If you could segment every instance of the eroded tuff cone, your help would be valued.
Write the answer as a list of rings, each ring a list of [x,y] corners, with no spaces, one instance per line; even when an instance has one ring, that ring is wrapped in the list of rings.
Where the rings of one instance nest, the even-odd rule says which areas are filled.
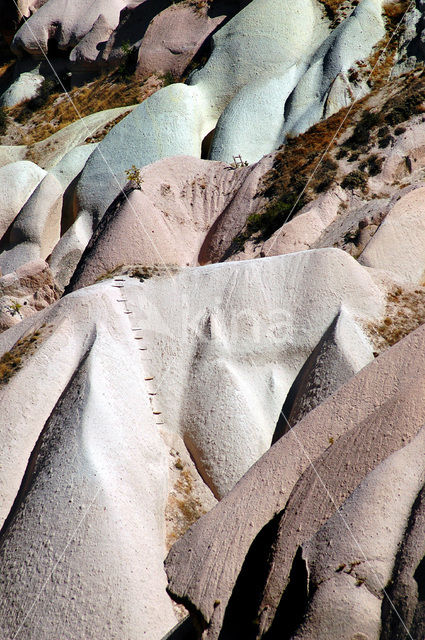
[[[112,31],[118,24],[120,12],[128,3],[123,0],[97,0],[88,7],[85,2],[77,0],[70,5],[66,0],[47,0],[29,20],[23,24],[13,39],[12,48],[19,53],[23,51],[37,57],[42,57],[42,52],[47,53],[49,38],[54,40],[58,48],[63,50],[72,49],[84,38],[94,30],[97,36],[97,44],[106,40]],[[102,28],[96,30],[96,26],[101,24]]]
[[[381,638],[381,613],[383,600],[387,600],[386,607],[391,606],[385,591],[391,579],[395,559],[401,542],[404,538],[412,509],[425,480],[425,427],[412,442],[392,455],[369,474],[341,507],[302,549],[302,560],[305,564],[304,578],[308,575],[308,583],[299,588],[306,593],[305,616],[298,630],[292,637],[298,640],[323,640],[327,639],[350,640],[354,637]],[[298,576],[293,575],[294,582]]]
[[[33,324],[20,327],[23,337],[11,352],[21,357],[21,369],[0,392],[13,403],[2,430],[2,469],[14,468],[2,478],[2,499],[9,498],[5,513],[9,514],[2,531],[0,627],[4,638],[22,634],[27,638],[51,640],[59,628],[66,638],[122,636],[136,640],[140,635],[159,640],[176,621],[165,587],[165,578],[162,562],[165,551],[164,519],[168,472],[165,447],[159,436],[146,388],[138,348],[114,289],[108,284],[108,293],[83,296],[80,301],[70,299],[43,313]],[[10,506],[30,451],[32,455],[11,511]],[[12,398],[20,393],[20,413]],[[109,317],[108,327],[100,319],[99,312]],[[30,398],[33,393],[41,399],[35,406]],[[55,363],[52,359],[52,350],[59,356]]]
[[[308,56],[302,55],[296,43],[287,59],[288,66],[283,65],[272,74],[267,72],[245,84],[222,113],[218,122],[210,153],[210,159],[230,161],[235,148],[250,162],[254,162],[283,143],[287,136],[301,133],[323,118],[331,115],[341,108],[350,104],[353,99],[353,91],[346,74],[356,61],[367,58],[373,47],[385,33],[381,12],[381,0],[363,0],[353,12],[325,39],[326,31],[317,13],[318,5],[310,2],[291,7],[291,18],[287,18],[287,25],[292,25],[294,34],[300,31],[299,20],[305,20],[302,29],[306,34],[313,26],[311,49],[316,51]],[[367,87],[354,90],[356,97],[367,92]],[[264,10],[272,10],[271,5]],[[214,61],[214,53],[210,62]]]
[[[313,409],[373,360],[373,347],[349,312],[342,308],[308,359],[295,380],[287,397],[277,424],[274,440],[276,440]]]
[[[10,365],[7,383],[0,388],[5,426],[2,431],[1,468],[2,519],[6,519],[2,542],[8,550],[3,559],[3,602],[9,602],[2,618],[6,636],[16,632],[21,623],[28,637],[49,638],[60,620],[69,637],[76,637],[82,617],[89,636],[101,639],[108,624],[131,639],[145,629],[155,629],[158,638],[174,624],[166,595],[161,552],[164,547],[165,454],[155,424],[160,416],[165,428],[183,439],[204,481],[220,496],[227,492],[269,445],[279,410],[293,378],[342,302],[361,316],[379,318],[383,307],[382,294],[360,265],[338,250],[325,250],[264,260],[188,269],[171,277],[166,271],[141,283],[125,277],[76,292],[3,334],[0,343]],[[75,549],[60,565],[28,618],[17,615],[31,594],[38,593],[72,532],[93,501],[71,549]],[[260,283],[268,283],[253,312],[272,324],[270,331],[257,334],[245,314]],[[67,526],[59,527],[49,550],[22,573],[22,558],[35,557],[55,524],[63,519]],[[297,335],[286,335],[290,313],[299,313],[302,290],[307,297],[302,304],[304,323]],[[151,397],[142,378],[163,382]],[[309,289],[303,277],[315,270],[318,281]],[[275,312],[284,310],[287,321],[277,326]],[[133,573],[135,548],[145,550],[138,557],[138,569]],[[72,617],[67,615],[68,597],[75,598]],[[168,613],[156,621],[158,601]],[[110,560],[111,554],[130,571],[126,573]],[[131,600],[137,598],[146,593],[144,609]],[[52,623],[46,624],[40,612],[49,609]],[[96,581],[100,574],[103,587],[102,599],[97,592]],[[118,452],[124,440],[131,443],[125,455]],[[323,269],[334,274],[334,280],[320,276]],[[120,605],[126,613],[124,619],[116,614]],[[116,374],[112,372],[118,363],[126,363]]]
[[[10,225],[16,217],[28,198],[46,174],[44,170],[32,162],[26,161],[19,161],[0,168],[0,237],[2,238]]]
[[[366,266],[384,269],[395,274],[410,284],[419,285],[425,283],[425,254],[423,247],[425,240],[424,202],[425,188],[421,187],[410,191],[400,198],[389,211],[385,219],[361,255],[360,262]]]
[[[204,247],[210,247],[214,240],[216,222],[221,215],[233,226],[233,238],[238,221],[241,228],[251,210],[259,206],[260,197],[255,199],[261,177],[270,166],[271,160],[267,158],[258,166],[234,171],[222,163],[214,163],[190,157],[181,157],[161,160],[146,168],[140,173],[141,189],[128,190],[116,199],[100,222],[76,269],[68,290],[73,290],[93,283],[106,272],[112,271],[123,264],[141,263],[151,267],[161,261],[170,265],[193,266],[208,260],[208,254],[204,256]]]
[[[204,637],[218,638],[225,620],[231,630],[244,623],[247,633],[265,632],[273,622],[288,581],[297,546],[310,538],[376,465],[413,439],[425,423],[424,369],[425,328],[420,328],[371,363],[282,437],[250,470],[227,496],[208,514],[192,527],[184,537],[173,546],[166,563],[170,592],[178,598],[189,602],[209,625]],[[233,615],[247,609],[247,597],[254,616]],[[250,563],[241,571],[252,545],[255,550]],[[272,542],[275,549],[273,560],[269,566],[267,560]],[[328,489],[327,493],[314,470],[310,466],[311,461]],[[286,620],[284,615],[276,618],[276,624]],[[257,565],[259,573],[250,573]],[[284,509],[283,515],[271,522]]]

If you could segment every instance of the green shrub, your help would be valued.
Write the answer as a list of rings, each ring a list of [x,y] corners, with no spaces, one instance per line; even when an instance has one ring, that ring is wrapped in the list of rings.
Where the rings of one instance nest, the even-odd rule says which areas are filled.
[[[134,73],[136,68],[138,55],[138,49],[130,45],[128,40],[121,45],[121,49],[123,56],[120,64],[117,70],[117,72],[119,79],[124,81],[129,80]]]
[[[356,230],[352,230],[345,233],[344,238],[344,243],[349,244],[347,243],[352,243],[356,245],[357,246],[359,245],[360,235],[360,230],[358,227]]]
[[[280,199],[270,204],[263,212],[253,214],[247,218],[245,231],[241,234],[235,240],[237,244],[243,245],[246,240],[255,234],[260,233],[260,239],[265,239],[269,237],[276,231],[307,203],[304,193],[297,203],[298,194],[289,194],[284,198]]]
[[[367,162],[368,170],[370,176],[375,176],[379,174],[382,170],[382,166],[384,161],[383,157],[377,154],[373,154],[368,157]]]
[[[142,177],[141,179],[140,169],[138,168],[133,164],[131,168],[126,170],[124,170],[128,180],[134,183],[138,189],[140,189],[143,181]]]
[[[335,180],[338,168],[338,165],[332,158],[328,157],[323,160],[318,169],[314,178],[314,182],[313,187],[316,192],[319,193],[325,192],[332,184]]]
[[[351,148],[357,148],[370,142],[371,130],[379,124],[381,120],[380,114],[367,111],[362,114],[360,121],[355,126],[352,136],[344,143]]]
[[[42,336],[42,331],[45,325],[43,325],[40,329],[33,331],[33,332],[17,341],[10,351],[3,354],[0,358],[0,387],[8,383],[11,378],[22,368],[25,358],[29,357],[35,351]]]
[[[406,121],[412,116],[422,111],[421,110],[420,106],[425,99],[425,91],[422,87],[421,90],[409,90],[406,95],[401,95],[399,96],[391,102],[387,102],[384,106],[383,111],[387,108],[391,108],[389,112],[385,114],[385,121],[390,125],[394,126]]]
[[[163,86],[165,87],[175,83],[177,81],[171,71],[167,71],[161,78],[163,82]]]
[[[358,170],[354,170],[345,176],[341,184],[343,189],[350,189],[352,190],[358,188],[364,191],[367,185],[367,179],[368,181],[367,175],[364,171]]]
[[[378,145],[381,148],[386,148],[390,145],[393,140],[393,138],[391,135],[387,135],[379,140]]]

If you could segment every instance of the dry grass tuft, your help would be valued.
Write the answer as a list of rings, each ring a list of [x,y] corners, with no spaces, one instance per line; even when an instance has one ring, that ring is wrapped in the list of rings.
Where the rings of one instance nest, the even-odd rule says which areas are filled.
[[[407,288],[395,287],[388,295],[385,316],[382,322],[376,324],[370,323],[365,327],[366,331],[372,340],[377,352],[380,353],[389,347],[395,344],[425,323],[425,286],[419,286],[417,287]]]
[[[111,108],[128,106],[140,103],[164,85],[164,79],[153,76],[142,82],[136,81],[134,77],[122,79],[115,72],[104,76],[81,87],[76,87],[69,92],[70,100],[66,94],[56,92],[49,96],[45,104],[39,110],[29,114],[25,102],[8,110],[8,114],[16,121],[22,123],[22,137],[14,143],[30,145],[45,139],[54,133],[79,119],[77,112],[83,117]],[[101,135],[97,134],[96,141],[101,140]]]
[[[173,520],[173,529],[169,533],[167,541],[169,548],[177,540],[183,536],[186,532],[206,511],[200,501],[193,495],[194,489],[193,479],[189,469],[184,464],[179,457],[174,465],[180,472],[174,488],[173,495],[170,496],[167,508],[169,517]]]
[[[17,341],[10,351],[4,353],[0,360],[0,388],[8,383],[11,378],[21,369],[26,359],[32,355],[40,343],[45,326],[44,325],[39,329],[34,331]]]
[[[177,274],[181,269],[181,267],[172,264],[156,265],[149,266],[138,264],[132,265],[120,265],[109,271],[101,275],[96,279],[96,283],[116,277],[124,275],[129,277],[133,277],[138,279],[142,282],[153,277],[168,277]]]

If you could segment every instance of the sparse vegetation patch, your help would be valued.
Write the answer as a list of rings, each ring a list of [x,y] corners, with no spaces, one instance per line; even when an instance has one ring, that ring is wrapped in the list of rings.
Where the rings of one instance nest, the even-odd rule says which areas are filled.
[[[23,144],[30,145],[45,139],[61,129],[78,120],[79,116],[84,117],[108,109],[133,105],[141,102],[163,86],[163,81],[158,77],[152,76],[143,81],[136,80],[134,75],[124,78],[116,70],[81,87],[76,87],[69,92],[70,100],[67,95],[56,90],[49,94],[46,100],[35,109],[28,110],[28,101],[7,110],[7,112],[15,121],[23,123],[21,139],[16,139],[15,144]],[[100,137],[93,141],[99,141]]]
[[[366,326],[366,330],[371,338],[378,353],[395,344],[425,323],[425,286],[407,288],[395,287],[388,295],[386,309],[384,319],[377,324],[370,323]]]
[[[0,359],[0,388],[8,383],[11,378],[21,369],[26,359],[32,355],[39,345],[43,335],[44,325],[39,329],[31,332],[31,333],[17,341],[10,351],[3,354]]]
[[[149,266],[138,264],[132,265],[121,265],[103,274],[97,278],[96,282],[100,282],[117,276],[124,275],[131,277],[137,278],[142,282],[153,277],[159,277],[172,276],[179,272],[182,269],[176,265],[155,265]]]
[[[358,189],[365,191],[367,187],[367,174],[363,171],[358,169],[353,171],[346,175],[341,184],[342,188],[351,190]]]

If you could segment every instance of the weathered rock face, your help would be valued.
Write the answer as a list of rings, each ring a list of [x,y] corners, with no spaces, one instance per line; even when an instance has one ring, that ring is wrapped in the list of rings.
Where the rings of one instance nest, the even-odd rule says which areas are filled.
[[[22,51],[41,58],[42,52],[47,53],[49,40],[54,40],[59,50],[73,49],[77,44],[94,31],[97,36],[96,44],[107,39],[112,31],[118,24],[120,12],[128,3],[123,0],[113,0],[109,3],[102,0],[95,0],[88,9],[84,2],[75,2],[71,5],[65,0],[48,0],[19,30],[13,40],[12,47],[18,53]],[[86,55],[89,55],[90,44],[87,44]]]
[[[393,273],[409,283],[421,285],[425,283],[425,255],[423,248],[425,230],[424,209],[424,202],[425,188],[421,187],[410,191],[399,199],[389,210],[384,220],[375,234],[361,254],[360,261],[365,266],[381,268]]]
[[[0,622],[3,637],[9,637],[22,632],[29,638],[53,638],[59,627],[68,638],[122,636],[135,639],[144,634],[159,640],[176,621],[165,587],[165,578],[162,563],[165,550],[164,510],[167,498],[168,467],[165,448],[156,428],[137,347],[113,288],[108,284],[108,292],[100,306],[98,294],[69,302],[69,298],[20,328],[21,339],[10,352],[11,358],[19,351],[21,368],[0,390],[0,394],[12,402],[2,430],[3,453],[2,458],[2,516],[9,514],[2,531],[2,590]],[[134,358],[120,373],[111,374],[117,362]],[[15,497],[31,452],[20,494]],[[107,330],[103,323],[103,313],[112,320]],[[20,409],[12,399],[17,392],[21,396]],[[144,604],[140,608],[138,600],[141,594]],[[7,348],[8,335],[1,345]],[[126,378],[132,369],[131,382]],[[159,603],[161,616],[156,615]]]
[[[297,134],[362,96],[384,27],[379,0],[333,3],[311,0],[126,1],[38,0],[17,5],[27,17],[13,40],[20,58],[13,85],[7,73],[0,79],[3,105],[34,95],[42,79],[40,57],[46,51],[58,71],[76,85],[103,68],[114,70],[101,83],[124,77],[138,55],[139,77],[155,72],[149,88],[183,77],[194,58],[203,62],[184,82],[169,84],[139,105],[93,113],[33,145],[24,105],[6,114],[20,113],[15,124],[6,119],[6,146],[0,147],[0,520],[0,637],[57,640],[58,628],[66,639],[236,640],[392,640],[408,631],[415,640],[424,637],[425,326],[378,357],[378,353],[424,321],[423,180],[425,145],[423,72],[419,69],[380,88],[381,77],[366,100],[298,138]],[[417,60],[420,55],[423,3],[418,1],[404,33],[404,47]],[[4,38],[11,39],[16,14],[2,1]],[[168,597],[164,559],[167,553],[168,592],[187,605],[193,616],[175,626],[185,612]],[[63,95],[44,106],[55,127]],[[392,62],[395,31],[385,55],[384,74]],[[76,102],[87,99],[86,87],[74,87]],[[386,6],[388,34],[396,21]],[[305,189],[309,202],[294,215]],[[302,162],[289,166],[299,148]],[[293,185],[278,177],[289,171]],[[388,5],[401,16],[399,2]]]
[[[424,33],[424,20],[425,4],[422,0],[418,0],[414,4],[409,5],[401,38],[401,42],[393,71],[393,75],[401,74],[413,68],[425,59],[425,53],[423,33]]]
[[[344,640],[351,640],[353,636],[379,638],[381,630],[381,609],[386,587],[391,578],[394,561],[400,542],[404,536],[413,505],[424,484],[425,477],[424,458],[425,430],[421,429],[415,439],[405,447],[393,454],[368,475],[343,505],[302,549],[302,558],[305,563],[310,585],[307,589],[309,602],[305,614],[305,620],[293,637],[299,639],[310,639],[340,638]]]
[[[134,165],[141,167],[167,156],[178,155],[200,156],[203,139],[213,131],[221,115],[231,101],[261,79],[280,87],[282,73],[291,79],[282,83],[287,93],[284,100],[280,93],[264,91],[266,106],[276,105],[281,115],[279,120],[273,117],[267,131],[261,129],[260,122],[270,121],[262,112],[263,106],[255,99],[248,99],[249,114],[254,113],[255,124],[246,110],[237,108],[238,117],[229,116],[232,132],[219,128],[213,137],[210,159],[231,161],[235,153],[252,162],[276,148],[284,139],[285,132],[302,131],[322,117],[330,83],[340,71],[348,69],[357,56],[364,57],[384,32],[380,11],[380,2],[364,0],[355,12],[327,40],[328,27],[318,4],[309,0],[298,0],[295,6],[285,0],[265,4],[254,0],[214,35],[214,50],[206,65],[190,77],[188,85],[176,84],[166,87],[146,100],[108,134],[85,167],[77,191],[78,209],[98,221],[125,184],[125,170]],[[103,170],[106,161],[118,179],[110,182],[100,198],[93,188]],[[286,129],[282,129],[284,104],[306,70],[306,79],[290,102],[291,112]],[[231,143],[231,133],[237,136],[239,120],[245,126],[249,121],[250,135],[239,136],[241,144]],[[252,140],[253,132],[258,132],[259,139],[255,138],[256,156],[252,155],[245,140]],[[309,104],[318,90],[321,104],[307,111],[304,104]],[[312,46],[317,48],[317,62],[308,69]],[[314,70],[322,67],[325,60],[330,63],[318,79]],[[117,156],[115,148],[121,146],[122,153]],[[220,146],[223,139],[227,141],[225,149]]]
[[[15,81],[2,95],[0,101],[1,105],[5,107],[12,107],[21,102],[35,97],[37,94],[44,80],[43,76],[38,73],[36,69],[33,72],[22,72]]]
[[[3,527],[2,603],[0,620],[6,638],[23,629],[29,638],[50,638],[60,621],[68,638],[80,635],[82,617],[86,635],[101,639],[110,627],[130,638],[139,636],[142,629],[158,640],[175,623],[165,587],[163,566],[166,518],[172,523],[171,536],[194,511],[196,517],[212,504],[211,494],[192,480],[196,464],[199,485],[202,481],[222,497],[269,446],[282,402],[297,371],[342,303],[358,315],[379,318],[384,298],[362,267],[341,251],[327,250],[230,265],[215,265],[147,279],[142,283],[123,277],[75,293],[3,334],[0,340],[10,370],[0,389],[4,407],[0,475]],[[166,455],[170,448],[183,451],[176,463],[181,477],[172,480],[174,495],[166,510],[168,466]],[[49,550],[22,572],[22,560],[38,554],[55,522],[63,519],[67,524],[50,537]],[[298,312],[303,294],[303,324],[295,334],[286,332],[291,315]],[[27,618],[17,615],[31,594],[41,594]],[[271,329],[257,334],[253,319],[269,324]],[[318,280],[311,287],[303,278],[312,268]],[[158,422],[169,435],[165,446],[157,431]],[[252,309],[252,294],[261,285],[262,295]],[[46,624],[42,613],[47,605],[53,621]],[[75,598],[71,617],[66,612],[68,598]],[[334,279],[323,279],[323,271],[334,273]],[[118,453],[125,439],[127,454]],[[116,364],[126,361],[126,366],[115,372]],[[102,598],[98,593],[98,580],[103,584]],[[58,562],[49,581],[52,563]],[[143,593],[143,608],[136,603]],[[164,614],[157,620],[158,605]]]
[[[23,18],[27,18],[48,0],[17,0],[16,2],[13,0],[3,0],[0,4],[0,8],[2,12],[2,20],[0,30],[1,34],[6,38],[7,42],[11,42],[12,38]]]
[[[221,24],[226,17],[223,13],[210,18],[208,13],[194,9],[192,6],[173,5],[157,15],[149,25],[139,48],[137,66],[137,73],[140,78],[146,77],[153,73],[171,74],[175,78],[180,78],[209,35]]]
[[[286,5],[291,12],[291,19],[287,18],[286,25],[292,28],[291,33],[298,34],[297,20],[305,20],[304,33],[311,29],[315,39],[308,45],[317,51],[312,55],[302,55],[298,43],[289,38],[287,42],[291,57],[272,74],[266,69],[259,79],[254,75],[223,112],[218,123],[210,154],[211,159],[230,160],[235,153],[239,153],[251,163],[281,145],[288,134],[294,135],[304,132],[315,123],[352,102],[352,92],[348,79],[344,75],[357,60],[367,58],[373,47],[385,32],[381,16],[381,0],[363,0],[350,16],[343,21],[324,41],[317,39],[319,21],[315,15],[313,3],[307,3],[310,7],[300,5],[292,10],[291,5]],[[343,76],[342,88],[336,86]]]
[[[224,218],[227,228],[233,223],[242,225],[250,211],[259,206],[260,198],[254,198],[262,175],[271,163],[267,157],[259,166],[233,170],[222,163],[214,163],[187,157],[162,160],[147,167],[140,173],[141,189],[128,190],[113,203],[98,226],[73,276],[69,290],[92,284],[100,277],[123,264],[141,263],[147,266],[164,263],[182,266],[192,266],[208,261],[204,255],[215,242],[216,227],[219,217]],[[220,247],[222,241],[220,234],[217,243]]]
[[[166,564],[171,592],[184,601],[189,601],[209,625],[204,637],[217,638],[220,633],[231,633],[237,627],[248,637],[261,637],[273,622],[272,637],[281,637],[284,631],[295,634],[304,612],[305,597],[301,583],[299,590],[294,592],[290,577],[297,546],[308,540],[327,520],[371,470],[414,438],[423,427],[425,406],[423,402],[423,347],[425,331],[421,328],[370,364],[296,425],[273,446],[214,509],[204,517],[172,548]],[[369,518],[370,528],[381,523]],[[271,544],[273,551],[271,561],[267,560]],[[366,609],[358,618],[368,615]]]
[[[364,367],[373,360],[373,351],[371,345],[355,322],[351,315],[342,308],[309,357],[295,380],[292,387],[287,396],[276,429],[274,439],[278,439],[300,420]]]

